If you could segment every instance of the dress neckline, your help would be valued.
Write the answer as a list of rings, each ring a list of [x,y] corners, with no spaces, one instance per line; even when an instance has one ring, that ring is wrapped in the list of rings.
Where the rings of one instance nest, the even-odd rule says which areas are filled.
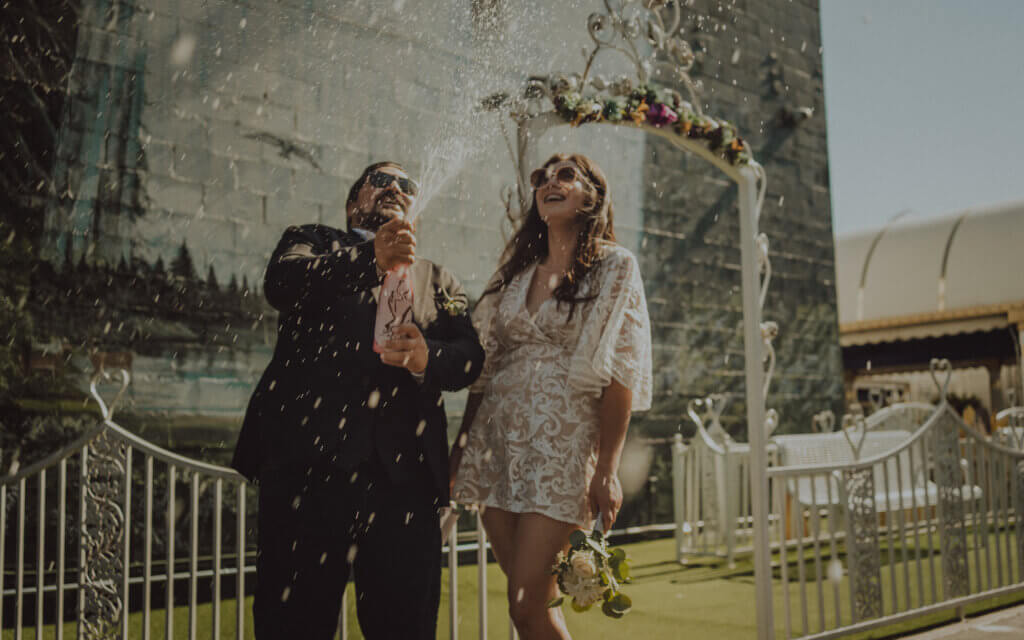
[[[523,274],[521,287],[523,290],[519,305],[525,316],[534,324],[537,318],[546,305],[554,299],[554,295],[550,294],[543,299],[540,304],[534,312],[530,313],[527,303],[530,289],[537,272],[539,261],[535,261]]]

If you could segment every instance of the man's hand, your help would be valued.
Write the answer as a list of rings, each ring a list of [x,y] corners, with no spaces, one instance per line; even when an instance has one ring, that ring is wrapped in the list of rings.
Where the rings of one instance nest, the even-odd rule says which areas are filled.
[[[389,271],[400,265],[411,265],[415,260],[415,252],[416,240],[414,234],[414,227],[408,222],[402,218],[394,218],[382,226],[375,235],[374,242],[374,247],[377,264],[383,271]]]
[[[602,520],[603,530],[607,533],[611,528],[617,516],[623,500],[622,488],[617,474],[606,471],[599,468],[595,473],[591,481],[589,489],[589,499],[595,514],[600,513]]]
[[[380,356],[383,363],[390,365],[404,368],[415,374],[423,373],[427,366],[429,356],[426,341],[416,324],[408,323],[399,326],[392,331],[392,337],[383,344]]]

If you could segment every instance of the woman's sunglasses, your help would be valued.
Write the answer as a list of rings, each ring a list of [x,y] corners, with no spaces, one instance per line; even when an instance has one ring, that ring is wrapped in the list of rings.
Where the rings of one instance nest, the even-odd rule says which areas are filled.
[[[416,196],[418,192],[418,184],[412,179],[394,175],[389,173],[375,171],[368,174],[368,182],[374,187],[383,189],[386,188],[396,181],[400,190],[404,193],[410,196]]]
[[[546,167],[535,170],[530,175],[530,183],[534,189],[539,189],[554,178],[561,184],[570,184],[578,179],[583,179],[582,175],[574,166],[564,165],[552,173],[551,167]]]

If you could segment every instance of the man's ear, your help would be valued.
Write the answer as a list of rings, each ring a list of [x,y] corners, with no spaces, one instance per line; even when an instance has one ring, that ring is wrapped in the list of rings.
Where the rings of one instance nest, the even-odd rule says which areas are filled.
[[[352,218],[356,211],[356,206],[355,202],[351,202],[346,204],[346,229],[351,231],[352,227]]]

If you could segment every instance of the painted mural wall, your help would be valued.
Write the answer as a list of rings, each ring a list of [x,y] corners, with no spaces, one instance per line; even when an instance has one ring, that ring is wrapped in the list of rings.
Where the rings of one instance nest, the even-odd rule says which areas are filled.
[[[7,246],[4,322],[12,325],[8,358],[33,382],[10,393],[18,407],[80,404],[89,374],[99,365],[133,374],[123,419],[150,439],[215,460],[231,447],[249,394],[272,353],[276,315],[262,297],[262,272],[285,226],[313,222],[343,226],[345,192],[367,163],[395,159],[418,175],[441,132],[488,130],[475,153],[450,168],[451,178],[429,204],[419,227],[420,254],[453,268],[475,297],[493,271],[509,229],[504,200],[516,179],[498,120],[471,115],[466,105],[499,88],[516,89],[527,75],[581,70],[587,15],[604,4],[586,0],[545,3],[491,0],[309,2],[305,1],[83,0],[42,15],[16,55],[52,56],[3,86],[24,113],[23,142],[9,136],[12,204],[2,213]],[[761,223],[772,239],[773,282],[767,316],[780,322],[778,381],[768,400],[783,416],[783,431],[807,430],[812,413],[840,404],[841,388],[817,2],[717,2],[689,2],[687,30],[699,58],[695,76],[704,82],[705,109],[737,124],[770,175],[769,200]],[[634,419],[635,432],[658,437],[693,430],[684,417],[688,399],[720,390],[735,394],[725,425],[743,440],[743,360],[735,190],[710,167],[636,131],[586,126],[553,130],[537,143],[536,159],[556,150],[580,150],[594,158],[611,178],[619,239],[640,257],[654,326],[657,392],[653,410]],[[813,118],[797,125],[791,116],[799,106],[815,109]],[[448,406],[456,424],[464,399],[454,394]],[[5,30],[29,29],[12,13]],[[612,63],[609,74],[629,70]]]

